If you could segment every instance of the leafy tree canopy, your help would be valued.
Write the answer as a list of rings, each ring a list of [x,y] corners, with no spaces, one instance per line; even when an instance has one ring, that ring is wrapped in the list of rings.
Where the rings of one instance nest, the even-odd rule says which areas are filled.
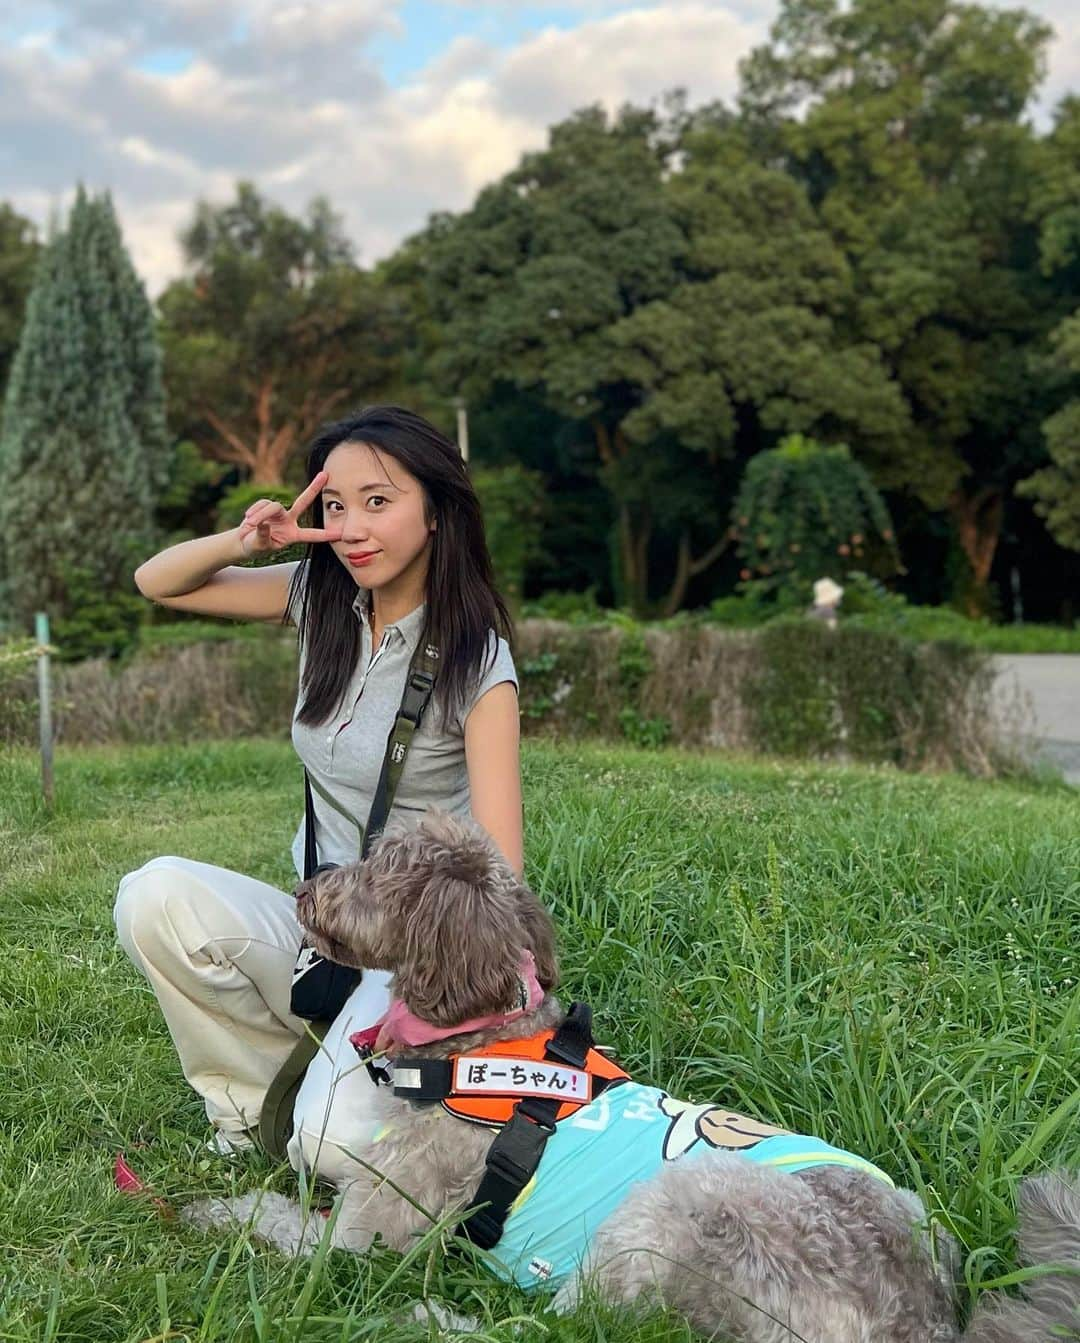
[[[400,366],[400,321],[391,292],[355,265],[339,219],[324,199],[315,200],[301,220],[264,200],[250,183],[239,183],[234,203],[220,207],[201,202],[182,240],[190,275],[168,286],[160,302],[172,423],[177,433],[195,441],[211,457],[240,467],[255,483],[280,484],[289,461],[319,424],[352,403],[373,399],[393,384]]]

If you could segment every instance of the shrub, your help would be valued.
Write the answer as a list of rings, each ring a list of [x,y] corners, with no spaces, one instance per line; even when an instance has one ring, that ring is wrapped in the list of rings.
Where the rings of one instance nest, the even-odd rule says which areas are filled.
[[[121,742],[160,742],[262,735],[283,735],[288,731],[296,688],[296,654],[294,632],[270,626],[254,626],[254,637],[142,652],[121,665],[100,658],[56,668],[53,707],[57,741],[69,745]],[[0,729],[10,741],[34,742],[32,712],[37,692],[29,675],[0,702]]]
[[[522,603],[522,618],[548,619],[564,621],[572,624],[601,623],[607,618],[607,612],[597,603],[595,586],[591,586],[583,592],[569,591],[546,591],[541,597]]]
[[[68,565],[60,571],[65,600],[51,624],[50,637],[60,661],[75,662],[98,657],[119,658],[129,652],[137,643],[140,624],[145,618],[145,601],[136,594],[129,574],[125,588],[106,590],[89,570]]]
[[[764,594],[788,593],[804,603],[810,600],[812,583],[819,578],[844,572],[853,559],[867,569],[884,574],[895,572],[899,566],[891,523],[884,503],[865,469],[853,459],[846,445],[825,446],[793,434],[776,449],[756,454],[748,463],[733,510],[733,529],[743,566],[741,575],[744,583],[755,582]]]
[[[746,685],[746,700],[752,711],[754,740],[759,749],[786,755],[838,755],[857,760],[893,763],[910,769],[961,767],[978,774],[995,773],[994,748],[979,717],[992,718],[991,693],[994,674],[988,658],[976,649],[957,644],[919,644],[882,631],[852,627],[830,630],[817,622],[786,620],[772,624],[758,634],[760,664]]]
[[[667,744],[889,763],[908,769],[957,769],[984,776],[1015,767],[1002,738],[991,659],[982,651],[961,645],[920,644],[883,631],[843,626],[831,631],[816,622],[783,618],[758,631],[727,631],[699,622],[664,628],[629,621],[584,627],[549,621],[525,621],[519,626],[517,655],[523,723],[528,731],[564,737],[597,736],[652,748]],[[253,626],[252,633],[213,642],[141,651],[122,667],[99,660],[59,668],[55,698],[59,737],[62,742],[159,741],[286,733],[296,692],[295,635],[277,627]],[[33,681],[29,672],[0,704],[0,727],[10,739],[32,740]]]
[[[256,622],[238,621],[215,621],[204,618],[173,619],[167,623],[142,626],[139,632],[138,646],[141,651],[148,652],[161,649],[174,649],[202,643],[217,643],[256,639],[263,636],[267,627]]]
[[[0,639],[0,743],[9,744],[31,741],[34,737],[37,714],[36,665],[37,645],[35,640],[28,638]]]

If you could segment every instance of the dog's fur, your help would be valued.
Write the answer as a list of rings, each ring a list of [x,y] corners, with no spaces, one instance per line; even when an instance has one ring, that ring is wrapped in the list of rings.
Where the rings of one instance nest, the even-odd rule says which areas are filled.
[[[854,1169],[823,1166],[792,1175],[718,1152],[714,1158],[671,1162],[655,1177],[636,1186],[595,1237],[584,1272],[596,1290],[615,1302],[665,1302],[706,1333],[755,1343],[956,1343],[1047,1343],[1080,1326],[1080,1178],[1058,1175],[1025,1181],[1020,1192],[1021,1256],[1026,1264],[1075,1263],[1077,1271],[1031,1279],[1023,1299],[984,1298],[966,1333],[958,1332],[953,1303],[954,1246],[939,1234],[932,1248],[918,1197]],[[512,999],[522,950],[532,950],[546,997],[534,1014],[489,1031],[456,1036],[409,1053],[441,1058],[501,1038],[518,1038],[556,1025],[563,1011],[550,992],[558,979],[552,924],[536,897],[518,881],[478,826],[431,812],[415,830],[384,837],[365,862],[321,875],[298,891],[298,914],[317,950],[341,962],[393,971],[393,991],[414,1014],[439,1026],[498,1012]],[[493,1135],[433,1107],[417,1107],[380,1088],[378,1106],[391,1131],[368,1156],[385,1179],[358,1163],[332,1231],[334,1245],[359,1252],[378,1236],[400,1251],[431,1225],[415,1205],[437,1219],[471,1205]],[[277,1195],[210,1201],[189,1211],[189,1220],[216,1225],[256,1218],[256,1232],[288,1253],[310,1252],[326,1227]],[[571,1309],[583,1285],[580,1277],[561,1287],[555,1306]]]

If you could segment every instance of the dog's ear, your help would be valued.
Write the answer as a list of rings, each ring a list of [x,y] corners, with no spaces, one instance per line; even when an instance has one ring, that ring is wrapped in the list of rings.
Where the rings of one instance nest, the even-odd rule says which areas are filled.
[[[555,948],[555,937],[553,921],[547,910],[530,888],[522,883],[516,887],[519,912],[524,932],[524,945],[533,952],[538,982],[545,991],[550,991],[557,987],[559,978],[558,963]]]
[[[416,1016],[438,1026],[453,1026],[474,1017],[490,1015],[511,1007],[519,983],[518,968],[527,941],[515,892],[504,883],[494,878],[486,853],[476,849],[461,851],[438,863],[424,884],[413,893],[399,913],[402,940],[394,982],[395,992]]]

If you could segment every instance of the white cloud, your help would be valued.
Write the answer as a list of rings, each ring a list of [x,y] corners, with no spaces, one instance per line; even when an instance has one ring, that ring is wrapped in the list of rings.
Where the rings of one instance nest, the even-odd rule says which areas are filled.
[[[66,198],[75,179],[112,188],[136,263],[155,292],[180,266],[175,234],[199,196],[226,199],[236,178],[250,177],[292,210],[322,192],[344,213],[361,255],[368,262],[387,252],[435,210],[465,208],[480,187],[514,165],[523,150],[543,144],[547,126],[588,102],[648,101],[673,85],[685,85],[697,99],[732,93],[737,57],[764,34],[764,24],[741,21],[725,4],[688,0],[616,14],[602,12],[569,32],[551,27],[506,52],[464,35],[400,89],[389,88],[366,49],[375,35],[400,29],[396,0],[213,0],[176,0],[143,9],[134,27],[126,0],[82,0],[61,23],[57,44],[0,54],[0,115],[7,123],[7,178],[23,201]],[[197,58],[177,75],[151,74],[132,67],[132,57],[163,44],[198,46]]]
[[[133,9],[129,0],[63,0],[31,37],[0,50],[0,165],[7,198],[42,222],[78,181],[112,190],[136,263],[156,293],[181,265],[176,236],[199,197],[225,201],[238,177],[250,178],[289,209],[300,209],[316,194],[326,194],[343,213],[363,261],[383,256],[436,209],[464,209],[481,186],[513,166],[523,151],[543,145],[548,125],[586,104],[647,103],[674,86],[686,87],[692,102],[734,97],[738,59],[766,37],[778,0],[673,0],[649,5],[618,0],[577,0],[582,21],[571,30],[550,25],[506,50],[463,33],[434,60],[397,89],[386,83],[373,54],[373,39],[401,34],[400,0],[166,0]],[[1058,26],[1049,94],[1080,81],[1080,22],[1068,13],[1074,0],[1045,0],[1035,8]],[[147,73],[146,58],[165,48],[193,51],[194,59],[178,74]],[[510,0],[442,0],[458,6],[464,31],[470,12],[506,10]]]

